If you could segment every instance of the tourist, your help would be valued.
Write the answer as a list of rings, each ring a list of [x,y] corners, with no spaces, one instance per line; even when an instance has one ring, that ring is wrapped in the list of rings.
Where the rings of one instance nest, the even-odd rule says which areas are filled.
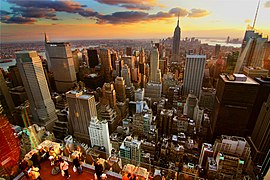
[[[54,166],[52,170],[52,175],[54,175],[58,174],[61,170],[60,169],[60,163],[62,160],[61,156],[56,156],[54,162]]]
[[[24,173],[27,178],[29,177],[28,174],[27,170],[29,169],[28,163],[24,158],[21,163],[19,165],[19,169]]]
[[[79,175],[80,174],[82,173],[82,168],[81,163],[79,157],[80,156],[76,156],[73,161],[73,164],[75,168]]]
[[[98,160],[95,165],[95,169],[96,175],[98,180],[101,180],[101,176],[103,173],[103,166],[102,165]]]
[[[54,160],[56,156],[56,152],[55,152],[53,147],[51,147],[49,151],[49,159],[51,163],[51,166],[55,165],[54,164]]]
[[[41,180],[39,169],[38,167],[32,166],[31,170],[30,168],[29,170],[30,170],[28,174],[31,179],[34,180]]]
[[[61,159],[60,168],[62,172],[63,170],[62,175],[67,177],[68,180],[70,177],[69,173],[68,172],[69,165],[67,161],[62,160],[62,157]]]
[[[33,161],[33,166],[38,167],[40,170],[41,168],[40,163],[39,162],[37,153],[33,153],[31,159],[32,163]]]
[[[129,174],[124,174],[126,175],[122,176],[122,180],[130,180],[129,175],[131,173],[127,173]]]

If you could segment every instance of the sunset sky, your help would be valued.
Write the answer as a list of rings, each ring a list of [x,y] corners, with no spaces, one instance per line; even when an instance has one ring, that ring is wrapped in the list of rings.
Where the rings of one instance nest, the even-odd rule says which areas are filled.
[[[122,38],[126,39],[155,38],[164,38],[172,36],[176,23],[178,13],[180,16],[180,25],[182,32],[182,37],[220,37],[224,38],[229,36],[241,39],[248,24],[252,25],[258,1],[259,0],[29,0],[0,0],[1,6],[1,24],[1,42],[16,41],[39,41],[43,40],[43,33],[46,32],[52,40],[98,39],[113,39]],[[270,35],[270,0],[261,0],[260,7],[255,28],[267,35]]]

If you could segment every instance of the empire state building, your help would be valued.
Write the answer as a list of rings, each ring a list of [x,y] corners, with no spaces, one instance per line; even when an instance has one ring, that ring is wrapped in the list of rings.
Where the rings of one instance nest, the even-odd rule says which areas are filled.
[[[176,26],[174,31],[173,42],[172,57],[172,58],[171,62],[174,63],[180,63],[180,44],[181,30],[179,26],[179,17],[178,15],[177,26]]]

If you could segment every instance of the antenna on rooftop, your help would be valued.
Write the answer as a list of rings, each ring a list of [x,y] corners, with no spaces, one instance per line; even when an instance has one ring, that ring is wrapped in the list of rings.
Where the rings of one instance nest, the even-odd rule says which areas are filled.
[[[258,3],[255,16],[253,23],[252,29],[256,28],[255,27],[257,16],[260,4],[260,0],[258,2]]]

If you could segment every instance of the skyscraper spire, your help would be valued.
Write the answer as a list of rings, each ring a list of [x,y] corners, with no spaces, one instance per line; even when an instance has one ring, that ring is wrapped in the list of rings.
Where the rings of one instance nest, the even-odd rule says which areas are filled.
[[[179,24],[179,12],[178,15],[177,26],[175,28],[173,38],[173,43],[172,54],[172,58],[171,62],[178,63],[180,63],[180,46],[181,30]]]
[[[177,26],[179,26],[179,12],[178,15]]]
[[[255,18],[254,19],[252,28],[254,29],[255,27],[257,16],[260,4],[260,0],[258,2],[258,3],[255,15]]]
[[[50,42],[46,33],[44,32],[45,43],[46,43]]]

